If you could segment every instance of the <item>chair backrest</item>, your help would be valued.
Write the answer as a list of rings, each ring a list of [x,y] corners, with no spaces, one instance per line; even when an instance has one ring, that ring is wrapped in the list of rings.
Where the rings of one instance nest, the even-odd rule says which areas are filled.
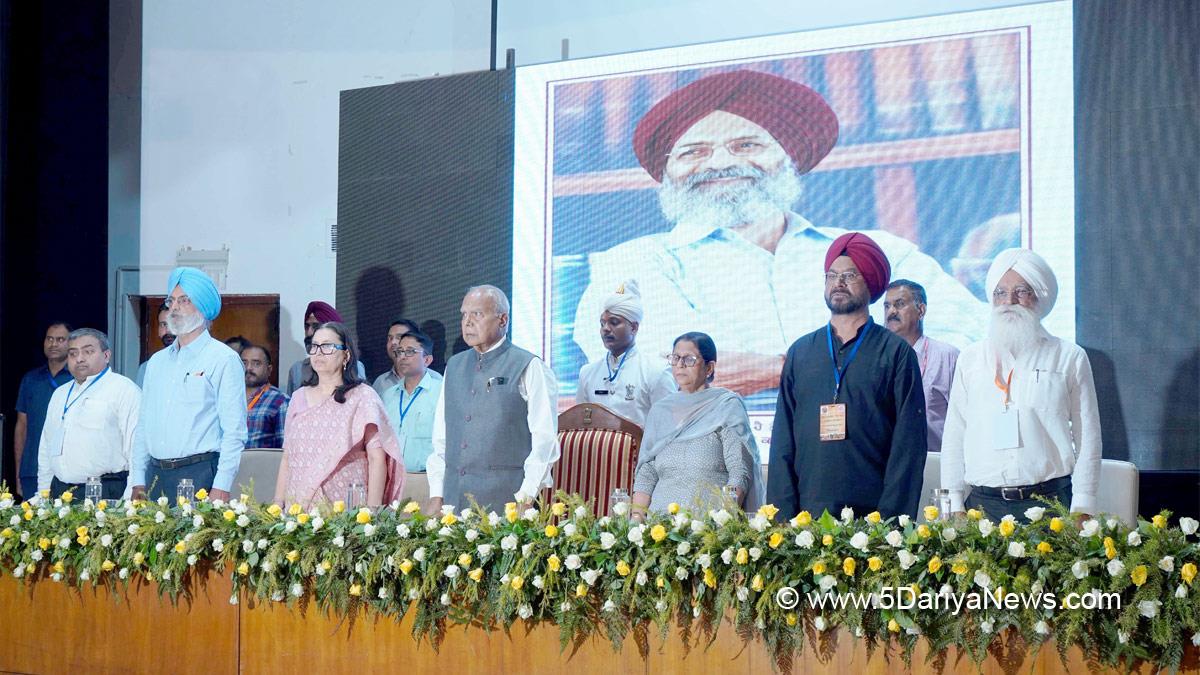
[[[591,505],[592,511],[599,517],[608,513],[610,492],[619,487],[631,491],[643,430],[635,423],[618,415],[600,404],[586,403],[577,405],[563,412],[558,419],[561,456],[551,471],[556,489],[579,494]]]
[[[249,493],[253,481],[254,498],[262,503],[273,499],[279,468],[283,455],[282,451],[278,449],[248,449],[243,451],[237,477],[234,483],[234,498],[239,492]]]

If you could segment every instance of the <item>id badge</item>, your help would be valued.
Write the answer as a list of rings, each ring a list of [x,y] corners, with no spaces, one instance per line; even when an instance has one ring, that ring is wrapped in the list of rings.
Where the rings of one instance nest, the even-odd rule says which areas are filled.
[[[56,457],[63,455],[63,450],[65,431],[65,426],[61,422],[56,428],[49,440],[49,456]]]
[[[994,412],[991,417],[992,437],[992,448],[996,450],[1014,449],[1020,447],[1019,424],[1019,410],[1015,406],[1005,410]]]
[[[837,441],[846,439],[846,405],[842,403],[820,405],[819,430],[820,441]]]

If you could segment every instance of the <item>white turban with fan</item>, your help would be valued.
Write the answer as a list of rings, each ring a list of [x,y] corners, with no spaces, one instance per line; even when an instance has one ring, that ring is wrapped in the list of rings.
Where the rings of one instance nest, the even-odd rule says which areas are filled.
[[[624,282],[605,300],[603,311],[607,311],[634,323],[640,323],[643,316],[643,307],[636,280],[630,279]]]

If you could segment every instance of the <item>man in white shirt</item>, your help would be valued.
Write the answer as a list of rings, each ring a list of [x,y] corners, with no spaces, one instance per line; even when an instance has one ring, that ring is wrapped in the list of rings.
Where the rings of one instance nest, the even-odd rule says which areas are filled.
[[[981,508],[994,519],[1009,514],[1022,518],[1029,507],[1045,505],[1036,496],[1059,500],[1077,513],[1091,515],[1095,512],[1101,461],[1101,433],[1095,387],[1088,357],[1081,347],[1049,335],[1040,322],[1054,306],[1059,286],[1052,270],[1041,256],[1026,249],[1008,249],[1000,254],[989,269],[986,282],[994,303],[988,338],[963,350],[958,360],[942,444],[941,484],[951,491],[952,509]]]
[[[506,340],[511,305],[501,289],[486,284],[469,289],[461,305],[462,338],[472,349],[454,355],[448,362],[434,413],[432,437],[433,452],[426,463],[430,499],[425,507],[430,514],[439,511],[445,503],[461,509],[469,506],[472,498],[484,509],[499,510],[508,502],[530,503],[542,488],[551,486],[551,467],[559,458],[556,409],[557,381],[551,369],[539,358]]]
[[[606,350],[605,357],[587,364],[581,368],[576,399],[577,403],[598,403],[639,425],[644,425],[646,416],[653,403],[676,390],[674,381],[664,359],[638,350],[635,343],[643,313],[642,300],[635,280],[626,280],[605,300],[600,319],[600,336]]]
[[[71,331],[68,342],[67,367],[74,380],[55,389],[48,405],[46,423],[39,445],[38,488],[57,496],[69,490],[82,499],[88,478],[99,477],[102,483],[102,499],[117,499],[128,497],[127,484],[134,432],[139,418],[141,391],[130,379],[109,369],[111,353],[109,340],[103,332],[88,327]]]

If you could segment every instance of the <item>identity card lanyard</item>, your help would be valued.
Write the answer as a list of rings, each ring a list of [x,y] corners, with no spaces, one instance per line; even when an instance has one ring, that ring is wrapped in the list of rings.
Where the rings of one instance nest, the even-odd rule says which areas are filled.
[[[832,404],[820,405],[819,426],[819,437],[821,441],[837,441],[844,440],[847,434],[846,415],[846,404],[838,402],[841,384],[846,371],[853,360],[869,332],[872,323],[867,322],[864,327],[856,343],[850,352],[843,366],[839,370],[833,345],[831,325],[827,325],[827,341],[833,369],[835,384]]]
[[[101,379],[109,371],[109,367],[106,367],[94,380],[81,390],[81,394],[72,401],[71,396],[75,383],[73,379],[71,385],[68,391],[64,405],[62,416],[60,419],[65,420],[65,416],[69,409],[71,407],[83,397],[85,393]]]
[[[423,390],[424,387],[418,386],[414,392],[407,405],[402,407],[400,411],[400,426],[403,426],[405,417],[406,417],[412,405]]]
[[[608,374],[608,382],[613,383],[622,367],[628,354],[628,349],[623,354],[615,370],[610,367],[608,363],[607,354],[605,358],[605,363]]]
[[[832,331],[831,326],[827,323],[827,336],[828,346],[833,368],[835,383],[833,403],[837,404],[841,384],[844,379],[844,375],[849,366],[854,359],[858,351],[865,339],[872,324],[868,322],[864,327],[856,343],[850,352],[843,366],[839,370],[835,355],[832,337]]]

